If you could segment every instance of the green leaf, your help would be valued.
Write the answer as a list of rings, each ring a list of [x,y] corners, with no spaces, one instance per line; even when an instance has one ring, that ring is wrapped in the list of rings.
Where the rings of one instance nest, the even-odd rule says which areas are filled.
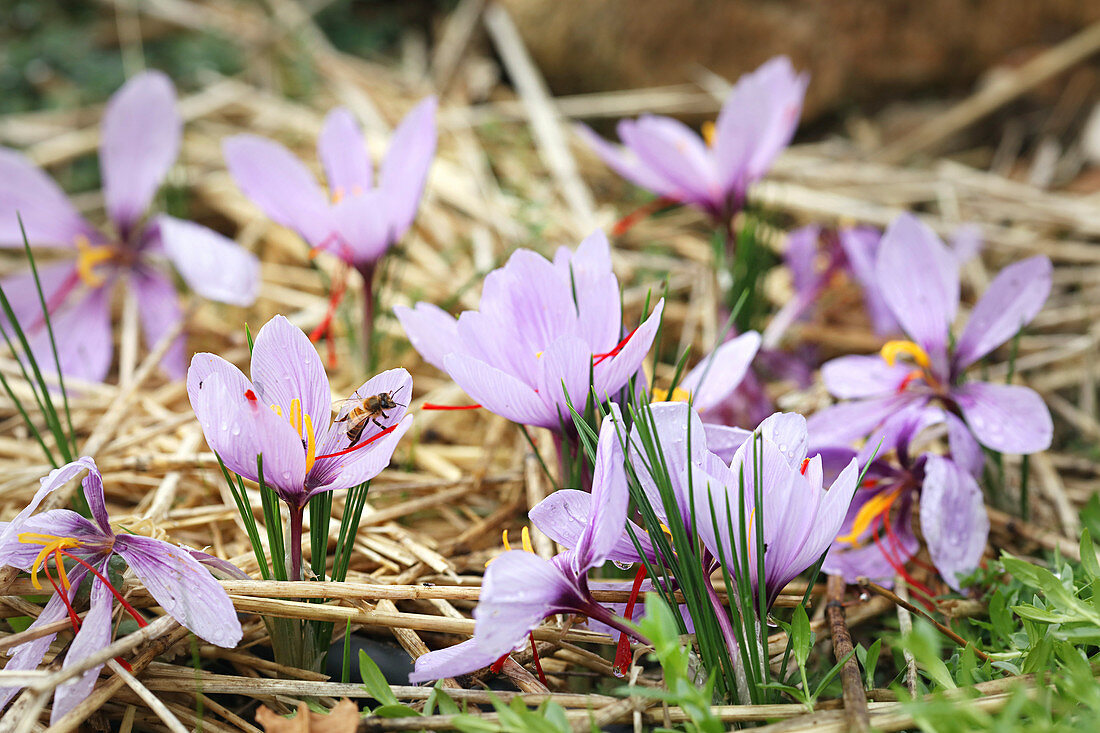
[[[813,641],[813,635],[808,617],[804,606],[799,605],[795,607],[792,617],[790,633],[792,642],[792,649],[799,666],[805,666]]]
[[[839,672],[843,666],[854,654],[854,650],[846,655],[831,668],[825,675],[818,685],[811,699],[816,700],[821,693],[829,683]]]
[[[419,717],[420,713],[405,705],[401,704],[385,704],[374,709],[370,715],[383,718]]]
[[[363,685],[367,692],[384,707],[399,704],[397,699],[390,688],[381,670],[371,657],[367,655],[362,648],[359,652],[359,660],[360,674],[363,681]]]
[[[1080,552],[1082,565],[1092,580],[1100,579],[1100,562],[1098,560],[1090,532],[1088,528],[1083,528],[1080,544]]]
[[[880,637],[868,648],[860,661],[864,669],[865,687],[872,690],[875,686],[874,678],[878,659],[880,655],[882,641]]]

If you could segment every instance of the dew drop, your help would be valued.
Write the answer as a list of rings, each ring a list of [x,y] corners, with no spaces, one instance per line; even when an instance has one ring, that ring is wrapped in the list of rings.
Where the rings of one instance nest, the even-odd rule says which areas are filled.
[[[613,560],[613,564],[620,570],[629,570],[632,566],[632,564]]]

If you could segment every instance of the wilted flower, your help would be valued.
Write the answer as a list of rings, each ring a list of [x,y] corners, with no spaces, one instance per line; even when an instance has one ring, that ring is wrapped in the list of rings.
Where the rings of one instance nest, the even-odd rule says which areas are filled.
[[[561,613],[581,614],[631,634],[609,610],[593,599],[588,586],[587,573],[610,559],[633,561],[639,557],[629,539],[624,535],[629,499],[618,430],[622,429],[621,419],[614,413],[605,418],[599,434],[590,505],[576,509],[589,509],[583,515],[583,529],[574,536],[575,521],[560,516],[558,509],[532,511],[532,518],[541,529],[543,520],[551,519],[544,528],[554,534],[575,538],[574,548],[547,561],[531,552],[515,550],[506,552],[492,560],[485,573],[478,605],[474,610],[475,632],[471,639],[449,648],[428,653],[417,659],[410,681],[415,683],[466,673],[489,666],[524,642],[532,630],[546,617]],[[561,505],[558,492],[546,500]]]
[[[327,115],[318,142],[318,153],[327,179],[327,195],[308,168],[283,146],[256,135],[237,135],[224,140],[223,149],[228,168],[241,190],[275,222],[298,232],[311,246],[330,252],[362,272],[367,280],[378,260],[406,233],[415,217],[436,147],[435,98],[430,96],[417,105],[395,130],[388,152],[381,165],[377,187],[373,183],[372,166],[361,130],[349,110],[337,107]]]
[[[57,591],[29,629],[46,626],[69,616],[78,630],[65,657],[65,667],[76,664],[111,643],[113,597],[117,597],[143,626],[146,621],[129,607],[108,580],[109,566],[115,555],[123,559],[163,610],[204,640],[230,649],[240,641],[243,632],[230,598],[199,561],[210,556],[151,538],[127,533],[115,534],[107,514],[101,475],[91,457],[84,457],[51,472],[42,482],[30,505],[0,531],[0,562],[31,573],[33,585],[40,588],[39,573],[43,572]],[[48,495],[86,470],[82,488],[93,518],[89,520],[66,508],[30,515]],[[102,664],[57,687],[50,719],[54,723],[90,694]],[[5,671],[31,670],[40,664],[57,633],[51,633],[14,647]],[[90,583],[90,609],[81,622],[72,605],[80,584],[90,573],[93,577]],[[21,686],[0,688],[0,707],[7,703]],[[56,580],[47,566],[52,555]],[[66,568],[64,558],[76,562]]]
[[[808,75],[796,73],[788,59],[782,56],[771,59],[755,71],[742,77],[730,92],[714,125],[707,127],[705,140],[679,121],[668,117],[648,115],[618,123],[618,135],[624,147],[611,144],[583,125],[578,126],[579,133],[608,166],[628,180],[665,198],[699,208],[718,220],[724,220],[742,208],[748,186],[763,177],[777,156],[789,143],[796,129],[808,80]]]
[[[944,456],[931,453],[914,454],[915,440],[929,427],[942,423],[942,416],[931,410],[910,408],[901,419],[898,433],[890,437],[892,445],[881,447],[882,455],[869,463],[864,479],[848,511],[842,532],[833,545],[823,567],[826,572],[841,575],[850,583],[864,576],[889,587],[898,573],[908,578],[903,566],[916,553],[919,543],[913,529],[915,497],[920,496],[920,526],[933,563],[949,586],[957,591],[961,589],[959,578],[973,571],[981,560],[989,530],[989,524],[982,493],[973,475],[981,471],[981,456]],[[834,448],[822,451],[827,470],[849,460],[856,453],[850,449]],[[911,586],[920,589],[920,584],[909,578]],[[896,461],[886,457],[892,448]]]
[[[331,391],[321,359],[305,334],[282,316],[275,316],[256,335],[251,362],[251,382],[238,368],[214,353],[195,354],[187,375],[188,396],[209,445],[230,470],[249,480],[260,480],[258,460],[262,455],[262,479],[289,506],[292,536],[300,541],[290,541],[293,578],[299,577],[302,511],[310,498],[320,493],[354,487],[375,477],[388,465],[398,442],[411,425],[412,415],[406,415],[407,398],[412,394],[412,379],[405,369],[391,369],[370,379],[352,394],[351,400],[363,400],[381,394],[406,397],[404,404],[398,404],[388,413],[365,420],[358,434],[351,419],[333,421]]]
[[[582,413],[592,387],[601,400],[615,396],[638,371],[652,343],[663,311],[663,299],[644,323],[623,338],[619,286],[611,266],[609,244],[603,232],[597,231],[584,240],[575,253],[562,246],[552,262],[529,250],[517,250],[504,266],[486,275],[479,311],[466,311],[456,320],[437,306],[421,302],[414,309],[398,306],[394,311],[415,348],[427,362],[445,371],[469,396],[485,408],[517,423],[559,430],[572,423],[566,397]]]
[[[145,342],[151,347],[182,318],[174,284],[160,263],[167,257],[185,281],[199,296],[236,305],[249,305],[255,298],[259,283],[259,264],[255,257],[228,238],[199,225],[160,214],[147,223],[141,220],[179,151],[182,122],[175,108],[175,94],[170,80],[161,72],[149,71],[134,77],[112,96],[104,112],[99,154],[106,208],[113,232],[96,230],[76,210],[55,183],[21,154],[0,148],[0,246],[22,246],[21,218],[29,244],[74,250],[77,260],[42,265],[38,269],[56,341],[62,373],[87,380],[102,381],[108,373],[112,355],[110,295],[116,282],[125,282],[136,298]],[[5,279],[1,284],[22,327],[27,331],[34,356],[43,365],[53,364],[50,343],[33,277],[29,272]],[[161,365],[170,376],[182,377],[185,366],[183,337],[171,346]]]
[[[809,419],[816,446],[846,445],[879,429],[886,420],[911,405],[930,406],[938,402],[950,411],[949,421],[963,419],[976,440],[988,448],[1005,453],[1032,453],[1049,447],[1052,435],[1052,419],[1040,395],[1024,386],[963,380],[965,369],[1017,334],[1040,310],[1051,288],[1051,263],[1042,255],[1004,267],[975,306],[961,335],[955,341],[950,330],[959,304],[959,281],[957,260],[930,229],[912,215],[899,216],[884,235],[876,263],[876,275],[883,300],[910,341],[889,341],[878,356],[845,356],[826,363],[821,372],[826,386],[836,398],[854,400],[820,411]],[[969,439],[967,435],[956,433],[952,441]],[[898,362],[903,356],[912,361],[908,364]]]

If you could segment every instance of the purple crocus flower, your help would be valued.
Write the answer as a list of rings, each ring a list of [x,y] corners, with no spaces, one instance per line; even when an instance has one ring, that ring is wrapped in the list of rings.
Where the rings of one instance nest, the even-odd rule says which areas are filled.
[[[646,115],[634,120],[622,120],[617,127],[623,147],[611,144],[587,127],[578,124],[578,133],[606,164],[627,180],[662,197],[699,208],[717,220],[725,220],[742,208],[748,186],[763,177],[777,156],[789,143],[796,129],[808,80],[808,75],[796,73],[788,58],[781,56],[770,60],[753,72],[743,76],[730,92],[706,141],[678,120],[662,116]]]
[[[944,414],[931,410],[910,407],[899,420],[900,428],[890,439],[893,445],[882,450],[884,457],[876,458],[869,463],[864,480],[848,511],[842,532],[833,544],[822,568],[828,573],[841,575],[850,583],[864,576],[889,587],[898,573],[905,575],[904,564],[917,553],[919,542],[913,530],[915,496],[920,495],[920,526],[933,563],[949,586],[961,592],[959,579],[977,568],[983,554],[990,527],[982,493],[973,475],[981,471],[981,456],[943,456],[927,452],[916,455],[916,439],[927,436],[927,428],[944,424]],[[833,448],[822,451],[827,471],[855,455],[852,449]],[[885,458],[892,448],[895,460]]]
[[[878,430],[888,418],[911,405],[932,406],[937,402],[947,408],[949,427],[963,420],[969,431],[952,430],[952,448],[972,454],[977,448],[959,446],[960,441],[974,442],[1004,453],[1026,454],[1048,448],[1052,437],[1052,419],[1041,397],[1028,387],[963,380],[967,368],[1012,337],[1038,314],[1051,288],[1051,262],[1041,255],[1009,265],[999,273],[975,307],[957,342],[950,333],[959,302],[959,281],[957,260],[929,228],[908,213],[898,218],[884,234],[875,268],[882,298],[906,335],[912,340],[887,342],[879,356],[845,356],[826,363],[821,372],[826,386],[836,398],[852,400],[819,412],[809,419],[816,446],[845,446]],[[910,364],[897,363],[901,355],[912,359]]]
[[[763,581],[769,607],[788,583],[812,565],[827,550],[840,529],[858,482],[858,463],[853,459],[827,490],[823,486],[821,457],[807,458],[808,438],[805,418],[793,413],[778,413],[766,419],[737,450],[729,466],[707,448],[701,419],[678,402],[651,406],[653,418],[667,470],[678,502],[679,518],[690,533],[693,527],[709,553],[710,571],[717,570],[719,558],[724,558],[732,575],[737,573],[738,560],[747,548],[751,584],[757,588],[756,527],[755,485],[759,481],[764,503],[761,507],[765,577]],[[642,486],[650,496],[655,510],[662,506],[654,484],[643,474],[653,472],[640,461],[632,440],[632,455]],[[747,519],[748,548],[741,547],[739,533],[742,500]],[[763,467],[758,476],[754,466]]]
[[[388,152],[381,164],[378,183],[374,185],[372,166],[362,132],[349,109],[336,108],[326,116],[318,143],[318,154],[326,175],[327,193],[321,188],[308,168],[285,147],[256,135],[237,135],[224,140],[223,149],[227,165],[238,186],[272,221],[297,231],[312,247],[331,252],[361,272],[368,288],[377,262],[407,232],[416,214],[436,147],[435,97],[422,100],[404,119],[393,134]]]
[[[566,398],[581,412],[593,387],[600,400],[615,396],[638,371],[654,339],[663,308],[663,299],[637,329],[622,339],[622,323],[618,280],[612,272],[609,243],[602,230],[587,237],[575,252],[560,247],[552,263],[531,250],[516,250],[504,266],[486,275],[479,310],[463,312],[457,320],[435,305],[421,302],[412,309],[400,306],[393,309],[413,345],[427,362],[443,370],[479,405],[516,423],[543,427],[556,431],[572,424]]]
[[[545,618],[560,613],[582,614],[621,631],[627,630],[610,611],[592,598],[588,585],[587,573],[610,559],[634,562],[638,556],[629,540],[623,543],[629,498],[620,440],[621,417],[614,413],[604,418],[599,435],[590,503],[584,513],[584,525],[571,550],[546,560],[532,553],[518,550],[505,552],[492,560],[485,573],[478,605],[474,610],[475,632],[471,639],[449,648],[428,653],[417,659],[409,681],[416,683],[467,673],[489,666],[525,642],[530,632]],[[560,516],[557,508],[532,512],[532,519],[551,518],[545,530],[562,529],[565,536],[573,536],[573,522]]]
[[[84,457],[51,472],[42,482],[30,505],[0,531],[0,563],[32,573],[32,582],[39,588],[38,573],[44,570],[65,597],[55,594],[29,629],[48,625],[67,617],[82,581],[90,574],[90,607],[66,654],[64,666],[73,665],[110,644],[112,629],[113,591],[106,581],[109,563],[116,555],[124,560],[163,610],[204,640],[231,649],[242,639],[242,629],[228,595],[199,560],[210,556],[152,538],[125,533],[115,534],[107,514],[101,475],[91,457]],[[91,520],[65,508],[31,515],[47,495],[87,470],[82,485],[92,516]],[[95,667],[56,689],[50,722],[59,720],[91,692],[101,667]],[[52,633],[14,647],[5,671],[34,670],[41,662],[57,633]],[[0,688],[0,708],[17,693],[21,686]],[[55,557],[57,582],[45,567],[51,555]],[[81,562],[66,571],[62,557],[78,558]]]
[[[0,148],[0,246],[21,247],[24,241],[19,222],[21,217],[29,244],[71,250],[77,259],[38,266],[42,289],[49,310],[62,373],[89,381],[102,381],[108,373],[112,356],[110,297],[114,284],[123,281],[136,297],[144,340],[151,347],[182,318],[173,282],[161,264],[167,258],[190,288],[203,297],[236,305],[250,305],[259,287],[258,259],[231,240],[203,226],[162,215],[142,220],[163,178],[176,159],[180,145],[182,121],[175,107],[175,93],[169,78],[160,72],[148,71],[134,77],[112,96],[104,112],[99,155],[106,209],[113,231],[97,230],[79,214],[58,186],[41,170],[16,151]],[[29,272],[5,279],[1,284],[20,324],[28,333],[33,353],[41,365],[53,365],[50,343],[33,278]],[[184,341],[180,336],[167,353],[161,366],[174,378],[182,377],[185,368]]]
[[[187,374],[188,396],[209,445],[229,469],[248,480],[259,480],[257,457],[263,458],[263,479],[290,508],[292,536],[301,536],[302,511],[310,498],[320,493],[354,487],[377,476],[389,463],[397,444],[411,425],[412,416],[405,414],[413,380],[405,369],[391,369],[368,380],[353,393],[351,400],[362,400],[384,393],[405,400],[386,415],[367,420],[360,434],[354,434],[352,420],[333,421],[331,390],[321,359],[305,334],[282,316],[276,316],[261,328],[255,339],[251,362],[251,382],[237,367],[215,354],[196,353]],[[300,568],[300,545],[290,542],[294,577]]]

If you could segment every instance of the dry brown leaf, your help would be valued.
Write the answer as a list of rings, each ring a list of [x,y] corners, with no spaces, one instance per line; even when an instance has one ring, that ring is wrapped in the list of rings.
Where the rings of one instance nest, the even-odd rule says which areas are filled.
[[[289,718],[280,715],[265,706],[261,706],[256,714],[256,722],[262,726],[267,733],[352,733],[356,731],[360,716],[358,706],[345,697],[328,713],[311,712],[305,702],[299,703],[296,716]]]

